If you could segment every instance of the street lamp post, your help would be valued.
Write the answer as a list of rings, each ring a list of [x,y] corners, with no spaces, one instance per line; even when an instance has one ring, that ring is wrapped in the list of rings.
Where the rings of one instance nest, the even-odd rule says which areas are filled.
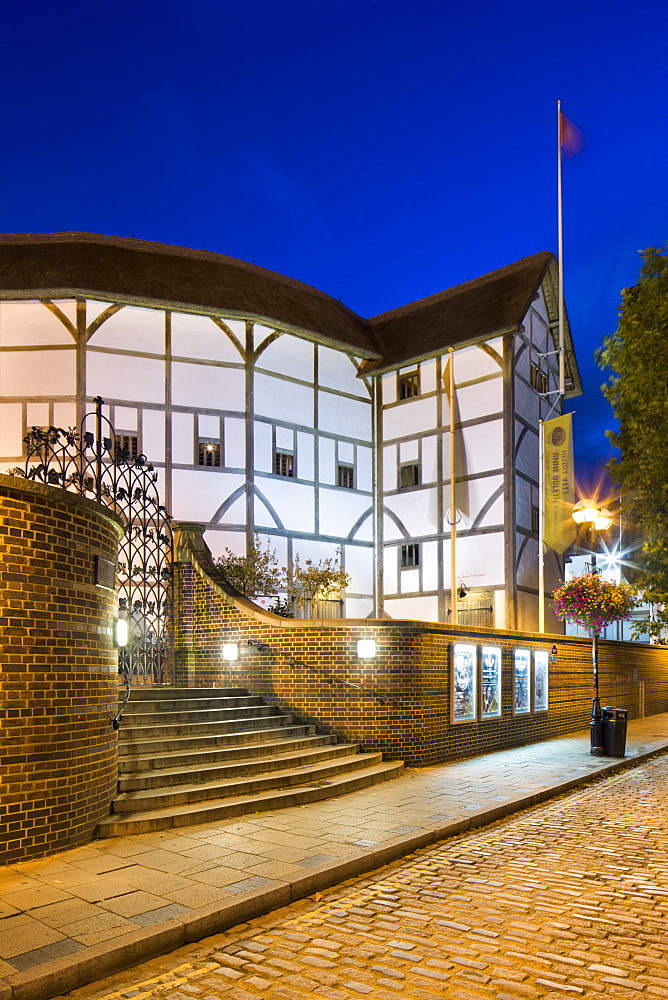
[[[591,747],[590,754],[597,756],[606,756],[604,732],[605,725],[602,714],[599,695],[598,652],[599,629],[591,627],[592,641],[592,657],[593,691],[590,730]],[[592,572],[596,574],[596,533],[607,529],[612,522],[612,518],[608,510],[592,500],[586,499],[578,502],[573,509],[572,516],[577,525],[586,524],[588,528],[588,535],[589,545],[592,557]]]

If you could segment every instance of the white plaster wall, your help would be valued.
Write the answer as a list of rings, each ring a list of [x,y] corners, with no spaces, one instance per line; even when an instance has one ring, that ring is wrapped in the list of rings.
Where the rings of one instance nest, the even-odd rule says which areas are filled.
[[[506,611],[505,590],[501,589],[493,591],[493,606],[494,628],[505,629],[505,617]]]
[[[398,486],[398,447],[394,445],[383,447],[383,490],[386,492],[396,490]]]
[[[385,610],[393,619],[402,620],[427,621],[438,621],[438,599],[434,597],[421,596],[386,600],[384,604]]]
[[[93,321],[113,303],[88,299],[86,302],[86,325],[90,326]]]
[[[269,473],[273,473],[272,429],[270,424],[259,421],[254,421],[254,462],[255,470]],[[299,474],[299,466],[297,463],[297,477]]]
[[[370,507],[370,498],[350,490],[342,489],[321,488],[319,496],[320,531],[324,534],[347,537],[359,518]]]
[[[436,362],[434,358],[421,363],[419,367],[420,375],[420,386],[421,392],[425,394],[435,392],[437,387],[436,366]]]
[[[171,321],[172,355],[176,357],[192,358],[235,363],[242,363],[242,356],[230,337],[213,322],[209,317],[172,312]],[[245,337],[241,337],[240,343],[243,349]],[[229,326],[229,321],[223,321]]]
[[[360,446],[357,450],[356,485],[359,490],[363,490],[371,492],[372,486],[372,449]]]
[[[23,397],[74,395],[76,386],[76,359],[74,347],[62,350],[37,350],[0,353],[0,396]]]
[[[503,476],[493,476],[475,480],[471,480],[464,484],[458,484],[458,496],[460,487],[467,489],[469,516],[463,515],[463,527],[468,527],[475,521],[483,507],[495,492],[503,483]],[[502,492],[491,506],[480,522],[479,527],[485,527],[495,525],[502,525],[504,520],[504,496]]]
[[[370,503],[370,498],[366,498],[369,505],[363,513],[364,517],[354,535],[353,538],[360,541],[373,541],[373,515]]]
[[[301,484],[280,476],[276,476],[262,479],[258,486],[276,510],[282,521],[285,528],[289,531],[311,533],[315,531],[314,516],[314,504],[313,487]],[[256,515],[256,523],[265,526],[273,526],[273,520],[258,520]]]
[[[137,408],[131,407],[115,406],[114,409],[114,426],[117,431],[136,431],[138,424]]]
[[[367,441],[371,440],[372,423],[371,404],[338,396],[332,393],[321,390],[318,394],[319,418],[319,426],[322,430],[332,433]]]
[[[372,598],[346,598],[345,603],[345,617],[353,619],[365,619],[369,617],[373,609],[373,602]]]
[[[419,447],[418,440],[414,438],[407,441],[403,441],[399,443],[399,464],[404,464],[418,461],[419,455]]]
[[[17,459],[21,457],[23,453],[22,430],[22,403],[1,403],[0,408],[0,455],[6,458]]]
[[[457,536],[457,574],[467,587],[504,586],[504,540],[502,532],[473,536]],[[445,539],[443,543],[444,551],[443,556],[446,569],[446,588],[450,588],[448,577],[450,562],[450,539]]]
[[[518,470],[538,481],[539,466],[538,464],[539,458],[538,425],[535,430],[527,429],[523,436],[516,458],[516,466]],[[517,442],[525,427],[517,421],[515,426],[516,440]]]
[[[312,434],[298,431],[297,436],[297,466],[299,478],[313,481],[314,477],[314,438]]]
[[[435,483],[437,478],[437,438],[435,434],[422,437],[422,482],[426,484],[429,483]]]
[[[243,481],[242,477],[198,468],[197,470],[186,470],[174,469],[172,473],[172,516],[177,520],[200,521],[206,523],[212,519],[216,511],[224,501]],[[226,516],[225,520],[231,520]]]
[[[55,402],[53,406],[53,420],[55,426],[68,429],[76,426],[76,408],[74,402]]]
[[[289,334],[282,334],[279,338],[269,345],[260,355],[257,362],[257,368],[271,371],[307,381],[312,384],[314,369],[314,346],[311,342],[301,339]],[[256,335],[256,344],[261,340]]]
[[[436,425],[436,395],[429,397],[416,397],[384,410],[383,416],[384,438],[386,442],[396,438],[409,436],[433,429]]]
[[[234,468],[245,468],[245,425],[244,420],[230,417],[226,417],[224,422],[225,434],[225,452],[224,461],[226,466]]]
[[[173,412],[172,417],[172,461],[177,464],[194,465],[194,430],[193,415],[189,413]],[[189,520],[196,520],[194,517]]]
[[[383,573],[384,593],[391,594],[398,592],[398,558],[396,546],[384,547],[383,556]],[[387,525],[387,518],[385,522]]]
[[[46,427],[51,423],[50,416],[50,408],[48,402],[26,403],[26,428],[37,427]]]
[[[520,552],[520,546],[524,545],[517,569],[517,582],[519,586],[533,587],[537,588],[538,584],[538,542],[537,538],[528,538],[524,546],[525,536],[518,535],[517,540],[517,551]]]
[[[381,376],[382,394],[382,401],[384,406],[393,403],[397,400],[397,379],[396,372],[391,372]]]
[[[423,542],[421,548],[422,580],[422,589],[426,591],[435,590],[438,588],[438,548],[439,544],[437,541]]]
[[[319,437],[319,479],[320,483],[333,485],[336,481],[335,454],[335,441],[331,438]]]
[[[503,384],[501,375],[477,384],[461,387],[456,390],[457,401],[459,410],[459,423],[480,418],[489,414],[500,413],[503,407]],[[449,408],[446,401],[444,409],[444,421],[449,424]]]
[[[211,365],[180,362],[172,362],[172,401],[174,405],[198,408],[244,411],[245,397],[244,374],[242,370],[218,365]]]
[[[164,462],[165,448],[165,416],[164,411],[145,409],[142,416],[142,449],[151,462]]]
[[[73,345],[73,337],[59,319],[42,303],[28,300],[19,302],[0,302],[0,347],[36,345],[43,346],[61,344]],[[56,300],[56,304],[74,324],[74,303],[70,300]]]
[[[89,341],[89,346],[100,347],[110,347],[130,352],[141,352],[164,355],[165,347],[165,318],[163,310],[129,306],[125,306],[105,320]]]
[[[134,356],[130,361],[126,356],[98,351],[90,347],[87,353],[87,395],[100,395],[105,399],[112,399],[142,402],[164,403],[165,366],[163,361]]]
[[[367,391],[362,380],[357,377],[357,370],[348,356],[343,353],[324,346],[318,346],[318,380],[320,385],[329,388],[339,390],[361,396],[365,396]]]
[[[345,559],[345,568],[351,578],[347,590],[353,593],[368,594],[373,592],[373,551],[369,548],[364,548],[348,544],[343,547]]]
[[[293,382],[255,372],[255,410],[258,415],[262,415],[274,420],[279,420],[308,427],[313,427],[314,399],[313,388]]]
[[[488,375],[500,373],[501,369],[497,361],[478,345],[473,345],[468,347],[458,349],[454,352],[455,378],[456,387],[462,383]],[[501,338],[497,338],[488,342],[489,346],[501,357],[503,356],[503,342]],[[443,370],[445,379],[445,371],[448,355],[443,355]]]
[[[399,584],[401,593],[410,594],[418,593],[421,589],[420,584],[420,571],[416,568],[411,569],[407,568],[400,568],[399,573]]]
[[[502,468],[504,464],[503,447],[503,421],[499,419],[463,428],[461,432],[466,456],[466,471],[459,462],[455,474],[461,475],[465,473],[470,475],[490,470]],[[443,436],[443,466],[446,479],[449,475],[449,436],[446,432]]]
[[[431,534],[436,531],[436,488],[426,488],[403,491],[385,499],[385,506],[394,512],[404,525],[410,537],[414,537]],[[385,537],[389,538],[401,537],[395,527],[393,534]]]

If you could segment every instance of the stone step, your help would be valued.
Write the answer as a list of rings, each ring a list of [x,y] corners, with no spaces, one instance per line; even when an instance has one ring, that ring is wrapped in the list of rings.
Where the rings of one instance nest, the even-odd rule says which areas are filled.
[[[403,771],[403,762],[395,761],[377,764],[335,777],[330,780],[320,780],[295,788],[268,791],[252,795],[239,795],[225,799],[189,804],[125,815],[113,815],[99,824],[97,831],[99,837],[108,837],[139,834],[231,818],[263,811],[305,804],[348,793],[381,781],[399,776]]]
[[[224,746],[211,748],[209,739],[201,749],[164,751],[157,757],[154,752],[137,756],[119,757],[119,774],[152,773],[167,769],[208,767],[213,765],[232,761],[251,760],[257,757],[266,756],[270,749],[277,754],[336,744],[337,738],[333,735],[297,735],[284,738],[265,739],[261,742],[236,743],[231,746]],[[271,734],[280,734],[281,730],[271,730]],[[306,730],[314,727],[294,727]]]
[[[169,713],[206,712],[213,710],[230,709],[262,704],[264,700],[259,696],[240,693],[233,696],[198,698],[167,699],[161,700],[156,699],[135,701],[131,698],[124,711],[124,717],[133,720],[140,717],[145,717],[150,721],[155,719],[156,714]],[[118,705],[122,704],[121,698]]]
[[[306,724],[285,723],[291,717],[277,716],[263,721],[263,728],[252,728],[223,733],[200,733],[184,737],[175,737],[164,739],[137,739],[119,744],[119,762],[128,758],[152,756],[156,758],[171,752],[235,746],[247,744],[270,743],[287,737],[309,735],[315,734],[315,726]]]
[[[294,716],[280,715],[278,709],[273,706],[258,706],[248,711],[252,714],[247,715],[241,709],[241,717],[205,722],[183,723],[171,725],[158,723],[149,726],[127,727],[121,730],[123,743],[128,744],[147,739],[166,739],[192,735],[203,735],[208,732],[214,735],[221,733],[242,731],[254,729],[274,728],[278,726],[291,724],[294,720]]]
[[[346,757],[332,761],[327,761],[310,766],[284,769],[267,774],[235,778],[226,780],[124,793],[117,795],[113,802],[113,814],[133,812],[152,811],[211,800],[242,795],[253,795],[275,789],[292,787],[330,779],[340,774],[382,763],[382,754],[349,753]]]
[[[160,770],[124,776],[119,779],[118,793],[165,788],[187,784],[194,785],[231,780],[235,778],[305,767],[320,762],[357,754],[359,749],[357,744],[331,743],[318,746],[282,751],[277,748],[273,753],[262,755],[242,760],[212,763],[208,765],[177,767],[167,767]]]
[[[123,713],[122,730],[133,729],[141,726],[169,725],[218,721],[225,721],[229,719],[250,717],[254,715],[272,714],[273,706],[265,705],[262,699],[248,697],[244,699],[227,699],[233,704],[224,704],[222,699],[220,704],[207,707],[185,709],[171,707],[176,703],[156,703],[171,706],[160,711],[138,711],[136,705],[131,713],[126,709]]]
[[[196,698],[235,696],[241,696],[249,694],[246,689],[217,687],[203,688],[194,688],[163,686],[150,687],[146,686],[131,686],[131,702],[158,700],[170,700]],[[123,688],[119,693],[119,699],[123,698]]]

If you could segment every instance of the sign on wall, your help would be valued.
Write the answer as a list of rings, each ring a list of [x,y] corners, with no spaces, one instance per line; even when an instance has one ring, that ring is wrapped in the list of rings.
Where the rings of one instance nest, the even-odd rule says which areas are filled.
[[[531,709],[530,697],[531,663],[531,657],[529,649],[516,649],[514,653],[513,692],[513,710],[515,715],[530,713]]]
[[[481,651],[482,659],[482,680],[481,684],[482,700],[481,714],[483,719],[501,717],[501,680],[502,676],[501,665],[501,648],[494,646],[483,646]]]
[[[534,650],[534,711],[547,711],[548,707],[548,675],[549,655],[546,650]]]
[[[477,648],[474,644],[454,643],[452,647],[451,694],[451,722],[455,723],[476,720],[477,671]]]

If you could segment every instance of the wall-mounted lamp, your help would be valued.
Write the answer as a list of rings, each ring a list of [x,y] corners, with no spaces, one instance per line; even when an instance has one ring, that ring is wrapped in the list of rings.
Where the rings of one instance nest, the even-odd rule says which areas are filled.
[[[238,643],[224,643],[222,649],[222,653],[224,661],[234,661],[238,660],[239,654],[239,647]]]
[[[361,639],[357,641],[357,654],[360,659],[365,659],[374,658],[376,655],[376,642],[372,639]]]
[[[114,641],[116,646],[120,648],[127,646],[129,636],[128,621],[124,618],[116,618],[114,622]]]
[[[460,582],[460,586],[458,594],[458,599],[463,600],[467,595],[468,591],[466,587],[463,582]]]

